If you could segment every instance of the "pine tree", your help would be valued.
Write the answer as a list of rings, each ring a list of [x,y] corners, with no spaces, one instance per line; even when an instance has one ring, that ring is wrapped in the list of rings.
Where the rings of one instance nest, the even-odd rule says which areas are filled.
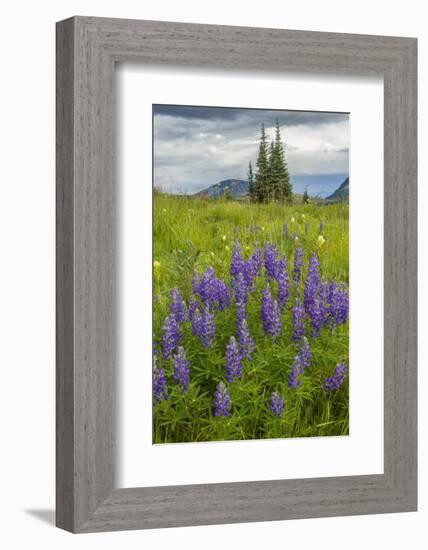
[[[261,129],[261,134],[258,157],[256,162],[257,170],[255,177],[255,196],[257,202],[267,202],[269,189],[269,174],[270,170],[266,137],[264,124],[262,122]]]
[[[270,144],[269,153],[269,172],[267,192],[267,202],[270,202],[275,199],[276,194],[275,191],[275,166],[277,162],[276,159],[276,149],[273,139]]]
[[[252,168],[252,164],[250,160],[248,168],[248,176],[247,174],[248,180],[248,192],[249,198],[251,202],[255,202],[255,187],[254,176]]]
[[[303,199],[302,200],[303,204],[308,204],[309,202],[309,196],[308,194],[307,189],[306,187],[303,195]]]
[[[288,170],[284,149],[281,138],[280,128],[278,120],[276,121],[275,138],[270,161],[273,196],[274,200],[281,200],[292,201],[292,186]]]

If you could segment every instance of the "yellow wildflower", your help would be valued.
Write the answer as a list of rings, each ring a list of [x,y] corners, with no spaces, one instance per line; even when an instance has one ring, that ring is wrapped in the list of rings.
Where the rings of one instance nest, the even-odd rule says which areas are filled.
[[[161,274],[161,264],[159,261],[155,260],[153,263],[154,272],[154,276],[156,281],[159,282]]]
[[[226,235],[223,235],[221,238],[224,243],[227,239]]]
[[[295,223],[295,218],[293,217],[291,217],[291,223],[295,224],[293,223]]]
[[[321,235],[319,235],[318,238],[318,244],[319,246],[323,246],[325,242],[325,238]]]

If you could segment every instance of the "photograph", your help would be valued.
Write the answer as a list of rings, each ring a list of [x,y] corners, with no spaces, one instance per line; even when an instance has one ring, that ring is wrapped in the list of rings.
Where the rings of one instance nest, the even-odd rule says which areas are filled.
[[[152,108],[153,146],[153,361],[152,370],[153,444],[339,436],[349,436],[349,386],[350,368],[349,345],[349,181],[350,128],[349,113],[230,107],[153,104]]]

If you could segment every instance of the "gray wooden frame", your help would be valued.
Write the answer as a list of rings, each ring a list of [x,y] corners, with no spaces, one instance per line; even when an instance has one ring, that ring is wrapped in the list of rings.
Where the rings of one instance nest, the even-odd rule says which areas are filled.
[[[57,23],[57,450],[57,526],[73,532],[84,532],[289,519],[360,514],[413,511],[417,508],[417,353],[416,220],[417,110],[416,39],[147,21],[76,17]],[[185,65],[264,71],[335,72],[341,74],[381,75],[384,79],[384,250],[385,254],[384,295],[384,474],[378,475],[164,487],[117,489],[114,485],[114,374],[115,216],[113,102],[115,62]]]

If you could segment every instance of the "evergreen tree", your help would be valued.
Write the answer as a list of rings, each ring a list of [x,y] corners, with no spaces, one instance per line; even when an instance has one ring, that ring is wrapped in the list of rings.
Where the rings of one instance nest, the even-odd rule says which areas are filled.
[[[278,120],[276,122],[275,137],[270,160],[271,170],[271,177],[272,195],[275,200],[283,200],[292,201],[292,186],[288,170],[284,149],[281,138],[280,128]]]
[[[256,199],[255,194],[255,187],[254,176],[252,168],[252,164],[250,160],[248,168],[248,176],[247,174],[248,180],[248,194],[251,202],[255,202]]]
[[[309,202],[309,196],[308,194],[307,189],[306,187],[303,195],[303,199],[302,200],[303,204],[308,204]]]
[[[275,193],[275,168],[276,150],[275,145],[273,139],[270,144],[269,153],[269,173],[267,190],[266,197],[267,202],[270,202],[275,199],[276,194]]]
[[[270,163],[269,163],[267,142],[264,124],[262,122],[261,129],[261,135],[258,156],[256,164],[257,170],[254,181],[255,193],[256,202],[267,202],[268,198],[269,188]]]

